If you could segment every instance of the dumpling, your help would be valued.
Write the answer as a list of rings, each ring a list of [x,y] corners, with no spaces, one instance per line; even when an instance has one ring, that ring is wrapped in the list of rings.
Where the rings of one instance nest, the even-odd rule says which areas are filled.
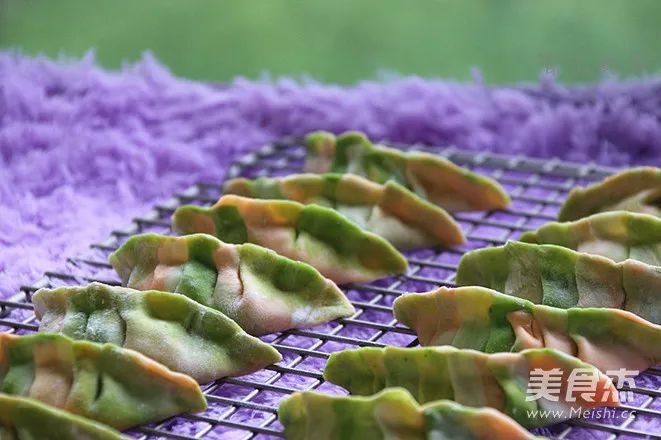
[[[601,307],[620,308],[637,314],[647,320],[657,324],[661,323],[661,267],[648,265],[635,260],[626,260],[618,264],[604,257],[576,252],[556,245],[539,245],[517,242],[509,242],[504,246],[480,249],[466,253],[461,259],[457,270],[456,281],[458,286],[476,285],[490,288],[506,294],[530,300],[534,303],[564,308],[575,307]]]
[[[225,186],[225,193],[261,199],[289,199],[304,204],[316,204],[333,208],[363,228],[383,237],[397,248],[405,250],[436,245],[452,246],[461,244],[466,240],[459,226],[445,210],[428,202],[394,181],[379,184],[353,174],[300,174],[281,178],[262,178],[251,180],[242,178],[229,180]]]
[[[285,437],[289,440],[357,440],[380,439],[415,440],[437,439],[452,440],[526,440],[536,438],[510,418],[490,408],[467,408],[453,402],[439,400],[420,407],[407,390],[400,388],[389,388],[373,396],[368,397],[334,396],[308,391],[295,393],[281,403],[278,412],[279,419],[285,429]]]
[[[87,341],[75,341],[63,335],[48,333],[20,336],[0,333],[0,393],[32,398],[42,402],[109,425],[120,430],[146,423],[160,420],[185,412],[198,412],[206,409],[206,401],[197,383],[191,377],[171,371],[162,365],[132,350],[128,350],[112,344],[98,344]]]
[[[372,144],[364,134],[359,132],[347,132],[337,137],[328,132],[314,132],[306,137],[307,155],[304,171],[315,173],[349,173],[361,175],[377,183],[384,183],[389,180],[393,180],[433,203],[451,212],[503,209],[510,205],[510,198],[501,186],[495,181],[460,167],[448,160],[439,156],[419,151],[405,152],[379,145]]]
[[[163,364],[173,370],[189,375],[202,384],[227,376],[236,376],[251,373],[281,360],[281,356],[273,347],[246,333],[235,322],[218,311],[202,305],[182,295],[157,291],[142,291],[93,283],[85,287],[61,287],[53,290],[40,289],[33,296],[36,317],[40,320],[40,331],[61,333],[76,339],[83,339],[101,343],[110,342],[139,352]]]
[[[537,437],[524,429],[513,420],[500,412],[490,408],[475,408],[467,407],[451,401],[441,400],[424,405],[422,409],[425,420],[425,427],[427,434],[426,439],[471,440],[531,440],[535,439],[542,440],[542,437]]]
[[[101,424],[42,403],[37,400],[9,395],[0,393],[0,439],[11,440],[49,439],[58,440],[129,440],[129,438],[110,428]]]
[[[661,218],[656,217],[646,214],[633,213],[625,211],[612,211],[592,215],[573,222],[560,223],[556,222],[547,223],[536,230],[524,233],[519,240],[523,242],[558,245],[578,251],[603,256],[618,262],[631,258],[650,265],[661,266]]]
[[[391,439],[412,440],[425,438],[424,420],[417,403],[405,389],[390,389],[370,397],[333,396],[312,391],[296,392],[281,402],[278,409],[278,418],[283,427],[286,440],[348,440]]]
[[[391,387],[402,387],[407,389],[419,403],[448,399],[472,407],[492,407],[508,415],[527,428],[545,426],[570,418],[588,408],[618,405],[617,392],[610,379],[594,367],[566,354],[550,349],[539,349],[525,350],[519,353],[505,353],[487,354],[473,350],[463,350],[448,346],[407,348],[393,347],[378,348],[370,347],[335,352],[330,356],[324,372],[324,379],[345,388],[353,394],[369,395]],[[526,401],[530,375],[537,368],[545,370],[558,369],[561,374],[561,383],[566,385],[573,370],[580,368],[595,379],[596,394],[585,400],[580,392],[570,396],[575,400],[567,402],[565,386],[556,401],[545,399]],[[548,415],[546,410],[563,409],[564,418]]]
[[[332,209],[316,205],[304,205],[297,202],[285,200],[261,200],[225,195],[211,209],[190,205],[178,208],[173,215],[173,230],[180,234],[205,233],[213,235],[227,243],[253,243],[273,250],[286,257],[310,264],[325,276],[338,283],[366,282],[407,271],[407,261],[389,242],[375,234],[363,230],[345,217]]]
[[[661,168],[651,167],[639,167],[626,170],[608,177],[603,181],[585,188],[576,188],[572,190],[561,208],[559,215],[559,221],[570,221],[579,219],[596,213],[608,211],[621,210],[648,214],[661,217]]]
[[[142,290],[158,290],[183,294],[200,303],[220,311],[235,321],[249,334],[257,336],[294,328],[309,327],[354,314],[355,310],[339,288],[331,281],[324,278],[312,266],[283,257],[272,251],[252,244],[234,245],[224,243],[209,235],[199,234],[178,237],[145,234],[132,237],[110,256],[109,260],[127,287]]]
[[[661,363],[661,326],[653,324],[629,312],[616,309],[596,308],[579,308],[561,309],[540,305],[481,287],[463,287],[451,289],[442,287],[437,290],[424,293],[408,293],[396,299],[393,306],[396,319],[413,329],[422,346],[450,345],[460,348],[473,349],[489,353],[516,351],[533,348],[552,348],[576,357],[598,368],[603,372],[623,368],[640,371]]]

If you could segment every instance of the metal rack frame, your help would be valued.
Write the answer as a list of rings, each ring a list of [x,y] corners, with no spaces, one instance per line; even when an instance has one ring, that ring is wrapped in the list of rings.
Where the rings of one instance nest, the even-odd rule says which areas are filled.
[[[389,278],[365,285],[343,286],[356,309],[356,315],[313,328],[288,331],[263,338],[283,354],[283,361],[251,375],[220,380],[203,387],[210,408],[204,413],[183,415],[134,430],[130,434],[143,439],[162,438],[189,439],[282,437],[282,428],[277,421],[277,403],[288,394],[305,389],[316,389],[339,394],[341,389],[323,381],[321,372],[330,352],[343,348],[392,345],[411,346],[418,345],[414,333],[393,320],[391,302],[405,291],[426,291],[442,285],[453,286],[457,262],[465,250],[504,243],[509,239],[517,239],[521,233],[555,219],[560,205],[571,188],[601,179],[616,170],[591,164],[576,164],[559,161],[471,152],[420,145],[394,145],[437,153],[457,163],[493,177],[503,184],[512,197],[513,203],[507,211],[471,213],[460,213],[456,216],[468,238],[467,244],[457,248],[431,248],[407,253],[410,268],[407,274]],[[31,308],[31,294],[39,288],[83,284],[94,281],[118,285],[119,280],[107,262],[107,256],[131,235],[144,232],[170,233],[170,216],[175,208],[183,204],[209,204],[216,201],[222,190],[222,184],[201,182],[158,205],[146,215],[135,219],[127,229],[113,231],[106,242],[93,245],[82,255],[68,259],[66,264],[57,271],[46,272],[43,279],[31,286],[24,286],[17,295],[7,300],[0,300],[0,332],[31,333],[39,328]],[[607,438],[661,438],[661,370],[657,366],[640,375],[643,385],[628,389],[634,393],[635,401],[620,408],[636,412],[636,416],[619,422],[603,419],[575,419],[537,432],[557,439],[586,438],[603,435]],[[301,171],[305,149],[294,139],[285,139],[247,155],[230,167],[226,177],[281,176]]]

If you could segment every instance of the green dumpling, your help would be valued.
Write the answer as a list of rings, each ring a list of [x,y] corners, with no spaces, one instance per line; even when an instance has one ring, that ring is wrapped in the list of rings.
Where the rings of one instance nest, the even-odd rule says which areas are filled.
[[[93,283],[85,287],[61,287],[53,290],[40,289],[32,296],[36,316],[40,321],[40,331],[61,333],[76,339],[83,339],[101,343],[109,342],[138,351],[173,370],[189,375],[202,384],[227,376],[236,376],[251,373],[281,360],[281,356],[273,347],[244,332],[238,324],[220,312],[200,304],[180,294],[155,291],[142,291]]]
[[[428,202],[394,181],[379,184],[354,174],[300,174],[279,178],[260,178],[252,180],[242,178],[227,180],[224,193],[262,199],[288,199],[304,204],[317,204],[335,209],[361,227],[386,239],[397,248],[405,250],[436,245],[452,246],[462,244],[465,240],[460,227],[445,210]]]
[[[180,234],[205,233],[215,236],[227,243],[253,243],[273,250],[286,257],[310,264],[325,276],[338,283],[367,282],[387,276],[405,272],[407,268],[407,261],[389,242],[375,234],[364,230],[342,215],[332,209],[316,205],[304,205],[290,200],[266,200],[252,199],[226,194],[213,207],[207,208],[190,205],[178,208],[173,215],[173,230]]]
[[[661,168],[653,167],[639,167],[629,169],[613,175],[600,182],[585,188],[576,188],[572,190],[561,208],[559,215],[559,221],[573,221],[600,212],[621,210],[649,214],[661,218]]]
[[[379,440],[383,439],[412,440],[440,439],[447,440],[525,440],[535,438],[510,418],[490,408],[467,408],[453,402],[437,401],[420,407],[407,390],[400,388],[389,388],[373,396],[368,397],[334,396],[308,391],[295,393],[281,403],[278,411],[279,419],[285,429],[285,437],[289,440]]]
[[[171,371],[162,365],[135,351],[122,348],[112,344],[98,344],[86,341],[75,341],[62,335],[49,333],[39,333],[26,336],[0,334],[0,393],[32,398],[42,402],[106,424],[121,430],[145,423],[157,421],[185,412],[198,412],[206,409],[206,401],[197,383],[191,377]]]
[[[354,308],[338,287],[308,264],[291,260],[265,248],[251,244],[236,245],[224,243],[209,235],[199,234],[177,237],[145,234],[132,237],[108,258],[125,285],[138,290],[157,290],[182,294],[202,304],[220,311],[235,321],[248,333],[257,336],[294,328],[309,327],[354,314]]]
[[[603,256],[618,262],[631,258],[650,265],[661,266],[661,218],[656,217],[646,214],[633,213],[625,211],[612,211],[592,215],[573,222],[561,223],[555,222],[547,223],[536,230],[524,233],[519,240],[526,242],[541,244],[552,244],[561,246],[581,252]]]
[[[378,348],[370,347],[335,352],[331,355],[324,372],[325,379],[358,395],[369,395],[391,387],[402,387],[407,389],[419,403],[424,403],[445,399],[473,407],[491,407],[505,413],[526,428],[534,428],[557,423],[590,408],[617,405],[617,391],[608,377],[594,367],[568,355],[552,349],[533,349],[515,353],[486,354],[475,350],[463,350],[448,346],[407,348],[393,347]],[[565,384],[574,369],[580,368],[587,373],[593,373],[599,394],[592,399],[585,399],[578,392],[570,402],[563,393],[556,402],[543,398],[526,402],[529,379],[532,371],[539,368],[546,370],[559,369]],[[547,410],[562,409],[564,417],[547,414]],[[533,413],[538,416],[530,417]]]
[[[544,438],[535,436],[524,429],[513,420],[500,412],[491,408],[477,408],[467,407],[451,401],[442,400],[426,404],[421,408],[425,419],[426,438],[432,440],[531,440]]]
[[[417,403],[409,393],[402,389],[390,389],[370,397],[333,396],[312,391],[296,392],[279,404],[278,417],[284,428],[286,440],[352,440],[388,439],[411,440],[425,438],[424,422]]]
[[[442,287],[434,291],[423,293],[408,293],[396,299],[393,306],[395,318],[415,331],[422,346],[448,345],[491,353],[517,351],[533,348],[552,348],[571,355],[606,372],[622,368],[641,371],[661,363],[661,326],[653,324],[631,313],[617,309],[597,308],[578,308],[562,309],[540,305],[481,287],[472,286],[451,289]]]
[[[661,267],[648,265],[631,259],[618,263],[603,257],[577,252],[556,245],[538,245],[519,242],[509,242],[504,246],[480,249],[466,253],[462,258],[457,269],[456,282],[458,286],[481,286],[490,288],[506,294],[530,300],[534,303],[563,308],[576,307],[599,307],[620,308],[634,313],[655,324],[661,323]]]
[[[0,439],[5,440],[125,440],[129,439],[113,429],[101,424],[42,403],[37,400],[9,395],[0,393]]]
[[[460,167],[448,160],[439,156],[417,151],[405,152],[379,145],[373,145],[364,134],[359,132],[347,132],[337,137],[327,132],[315,132],[306,136],[307,156],[304,171],[314,173],[347,173],[358,174],[378,183],[383,183],[392,180],[404,186],[424,198],[450,212],[504,209],[510,204],[510,198],[501,186],[495,181]]]

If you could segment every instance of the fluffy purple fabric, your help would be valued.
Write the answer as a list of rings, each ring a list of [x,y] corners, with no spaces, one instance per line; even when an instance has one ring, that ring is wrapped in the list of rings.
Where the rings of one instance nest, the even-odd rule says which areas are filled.
[[[239,79],[224,87],[215,87],[176,78],[150,56],[120,72],[108,72],[98,68],[92,55],[76,62],[57,62],[5,52],[0,57],[0,296],[15,293],[19,285],[36,280],[44,270],[60,266],[66,256],[73,255],[149,208],[154,203],[200,179],[220,180],[227,165],[241,153],[282,136],[323,129],[339,132],[350,129],[364,130],[373,137],[396,141],[447,144],[478,151],[484,150],[619,165],[634,163],[659,164],[661,153],[661,79],[626,83],[607,82],[582,89],[567,89],[545,78],[536,86],[491,88],[480,83],[464,84],[408,77],[383,83],[364,82],[350,88],[281,79],[273,84]]]

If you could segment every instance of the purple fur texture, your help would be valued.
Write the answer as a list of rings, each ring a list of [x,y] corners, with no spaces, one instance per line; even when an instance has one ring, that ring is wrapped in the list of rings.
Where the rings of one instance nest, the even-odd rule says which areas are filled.
[[[352,129],[364,130],[375,139],[453,145],[465,149],[598,162],[613,165],[661,163],[661,79],[651,79],[625,83],[609,81],[588,87],[569,89],[544,78],[537,86],[491,88],[479,82],[465,84],[411,77],[344,87],[283,79],[276,82],[252,82],[239,79],[225,86],[216,87],[177,78],[150,56],[118,73],[100,69],[92,56],[76,61],[59,62],[12,53],[0,53],[0,296],[14,294],[21,284],[33,282],[45,271],[62,265],[66,256],[77,254],[91,242],[104,239],[111,229],[126,225],[132,217],[143,213],[152,205],[200,179],[220,181],[228,164],[240,154],[285,135],[324,129],[336,132]]]

